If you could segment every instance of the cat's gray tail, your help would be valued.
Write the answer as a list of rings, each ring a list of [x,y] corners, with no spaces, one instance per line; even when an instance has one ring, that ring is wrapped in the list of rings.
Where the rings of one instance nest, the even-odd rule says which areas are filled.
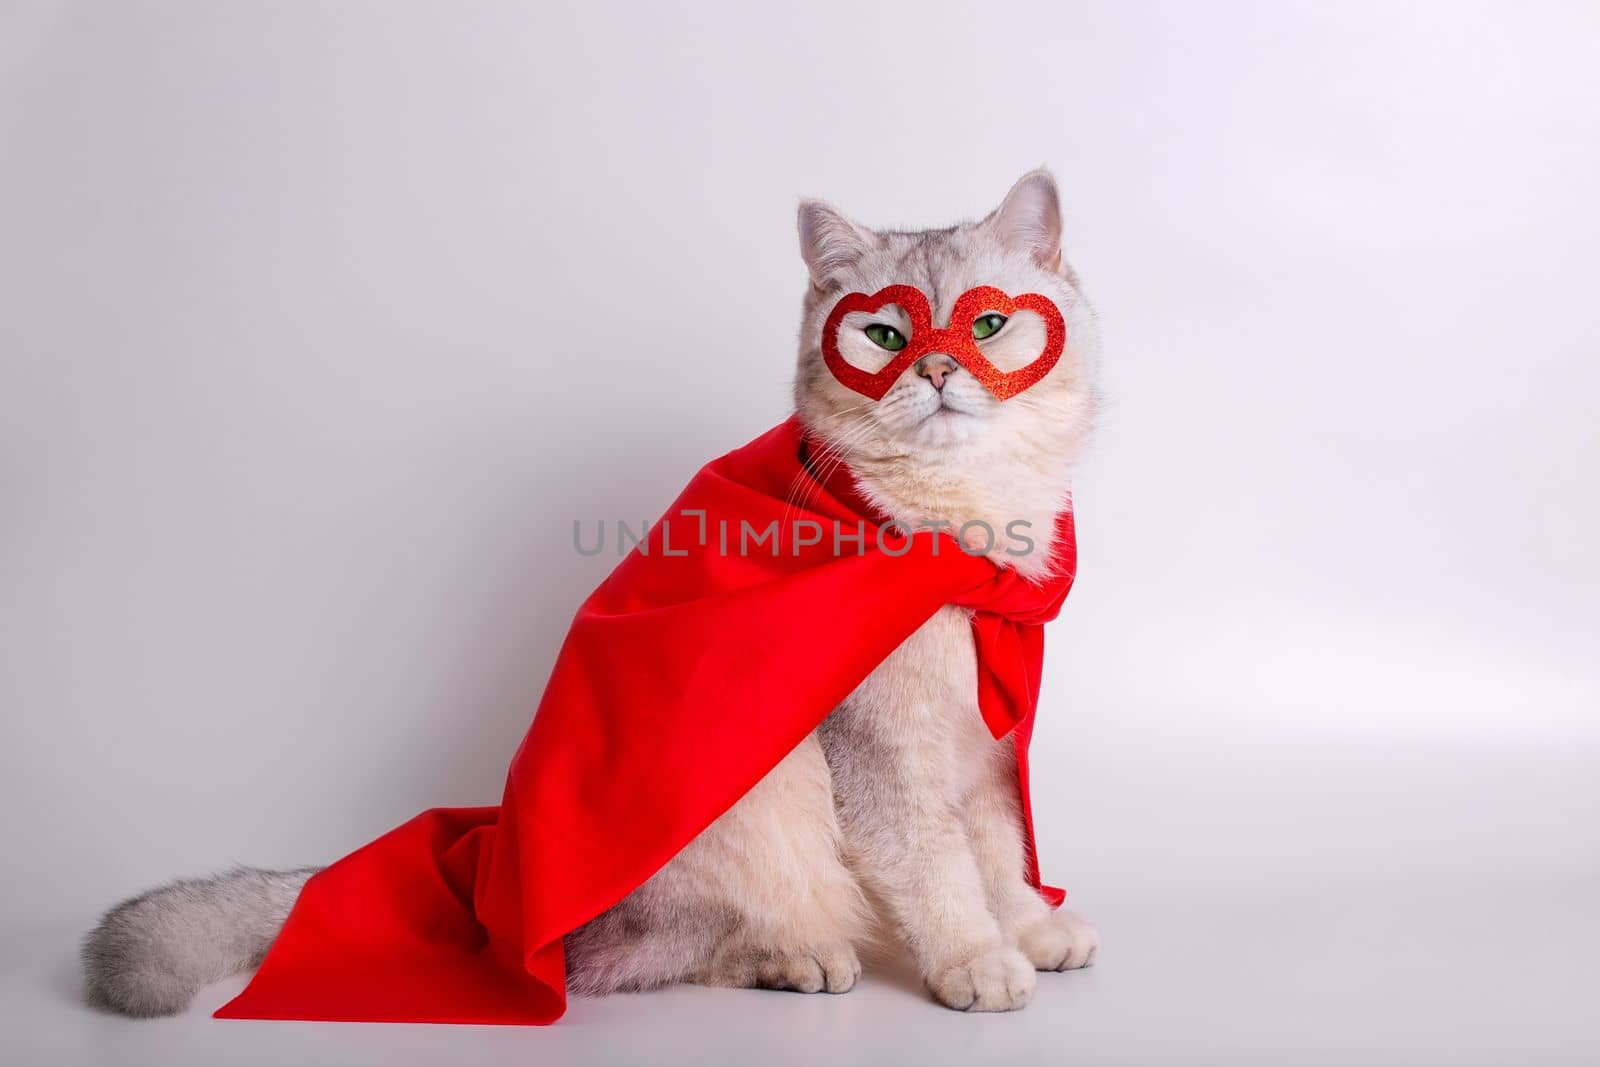
[[[113,906],[84,940],[82,952],[89,1002],[138,1018],[181,1012],[204,985],[259,964],[282,926],[303,885],[320,868],[310,867],[278,872],[239,867],[210,878],[175,881]]]

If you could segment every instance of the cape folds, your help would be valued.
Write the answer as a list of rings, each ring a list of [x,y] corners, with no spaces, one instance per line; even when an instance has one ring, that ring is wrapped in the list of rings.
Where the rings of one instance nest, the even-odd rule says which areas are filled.
[[[1039,885],[1028,799],[1027,756],[1041,668],[1042,624],[1055,616],[1072,583],[1077,553],[1070,511],[1058,518],[1051,579],[1037,584],[960,549],[948,534],[878,535],[878,518],[856,494],[847,474],[819,480],[805,460],[802,430],[793,419],[702,468],[641,547],[629,554],[578,610],[530,728],[512,761],[500,806],[434,809],[411,820],[311,878],[251,985],[216,1014],[224,1018],[531,1024],[551,1023],[566,1010],[563,936],[610,907],[658,870],[774,767],[896,647],[944,604],[971,607],[979,670],[979,707],[995,737],[1014,731],[1031,879]],[[776,539],[752,540],[777,520]],[[1059,904],[1061,892],[1041,886],[1045,898]]]

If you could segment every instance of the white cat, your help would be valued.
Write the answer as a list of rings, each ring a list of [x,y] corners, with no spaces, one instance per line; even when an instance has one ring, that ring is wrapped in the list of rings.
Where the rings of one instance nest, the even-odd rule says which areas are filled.
[[[1036,971],[1089,965],[1099,942],[1091,925],[1071,912],[1051,909],[1027,882],[1012,746],[991,737],[978,711],[975,651],[967,612],[946,606],[910,637],[756,787],[629,897],[567,937],[568,982],[573,993],[597,994],[684,982],[844,993],[860,976],[859,952],[879,920],[908,947],[935,998],[952,1009],[1002,1011],[1024,1007],[1034,992]],[[1009,555],[997,541],[992,558],[1029,576],[1049,565],[1053,517],[1069,503],[1070,472],[1088,437],[1096,403],[1092,377],[1099,344],[1094,314],[1061,256],[1059,197],[1050,174],[1037,170],[1020,179],[997,210],[982,221],[940,230],[888,233],[866,229],[819,201],[799,208],[801,251],[809,270],[795,388],[795,407],[824,465],[845,464],[868,501],[905,524],[982,522],[991,531],[1025,520],[1037,546],[1027,555]],[[116,906],[89,936],[84,951],[90,999],[132,1015],[179,1012],[203,984],[260,962],[311,869],[280,873],[246,870],[166,886]],[[936,323],[947,320],[955,297],[979,285],[1049,296],[1068,325],[1065,352],[1043,381],[1002,403],[948,355],[927,354],[876,403],[842,386],[825,367],[820,349],[821,326],[839,295],[910,284],[928,294]],[[900,308],[846,316],[838,340],[848,362],[871,371],[888,364],[895,331],[911,333]],[[1028,311],[984,323],[984,354],[1004,371],[1027,364],[1043,347],[1044,322]]]

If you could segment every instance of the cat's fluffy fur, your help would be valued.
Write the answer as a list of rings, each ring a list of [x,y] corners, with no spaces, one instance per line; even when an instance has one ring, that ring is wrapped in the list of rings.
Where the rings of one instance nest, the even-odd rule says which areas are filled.
[[[977,708],[975,654],[967,614],[947,606],[920,628],[766,778],[637,891],[566,939],[570,988],[589,995],[682,982],[839,992],[852,988],[875,916],[908,947],[935,998],[954,1009],[991,1011],[1020,1009],[1033,995],[1036,971],[1088,965],[1098,944],[1093,927],[1069,911],[1052,911],[1027,883],[1012,747],[988,734]],[[933,231],[883,232],[866,229],[819,201],[802,202],[798,224],[810,281],[804,307],[794,404],[826,464],[846,463],[869,499],[902,523],[983,521],[996,532],[1021,519],[1037,545],[1031,555],[1008,556],[1003,537],[993,546],[996,561],[1034,575],[1051,566],[1052,518],[1068,501],[1070,471],[1086,440],[1094,411],[1093,368],[1099,345],[1094,315],[1061,257],[1058,193],[1047,172],[1023,176],[996,211],[979,222]],[[930,296],[936,323],[946,321],[955,297],[978,284],[1048,295],[1067,322],[1067,347],[1056,367],[1035,387],[1001,404],[963,368],[952,369],[941,393],[919,363],[876,404],[845,388],[825,369],[820,352],[821,323],[842,292],[874,292],[889,284],[911,284]],[[179,882],[118,905],[87,938],[84,954],[91,1000],[137,1016],[181,1011],[202,984],[260,960],[309,871],[278,874],[243,870],[202,882]],[[1003,371],[1028,363],[1041,349],[1044,327],[1036,315],[1021,311],[981,347]],[[888,322],[909,335],[909,323],[893,307],[845,318],[839,344],[850,362],[874,371],[889,359],[860,329],[871,322]]]

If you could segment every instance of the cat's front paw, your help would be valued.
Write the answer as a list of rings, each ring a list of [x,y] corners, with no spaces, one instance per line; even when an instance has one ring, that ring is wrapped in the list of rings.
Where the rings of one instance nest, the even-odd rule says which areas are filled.
[[[1058,971],[1078,969],[1091,965],[1100,942],[1094,926],[1078,914],[1063,909],[1055,911],[1024,930],[1018,938],[1018,947],[1037,970]]]
[[[946,968],[928,979],[928,985],[935,998],[942,1004],[956,1010],[989,1012],[1012,1011],[1025,1007],[1032,998],[1037,982],[1032,964],[1020,951],[1007,945],[984,952],[968,961]]]

